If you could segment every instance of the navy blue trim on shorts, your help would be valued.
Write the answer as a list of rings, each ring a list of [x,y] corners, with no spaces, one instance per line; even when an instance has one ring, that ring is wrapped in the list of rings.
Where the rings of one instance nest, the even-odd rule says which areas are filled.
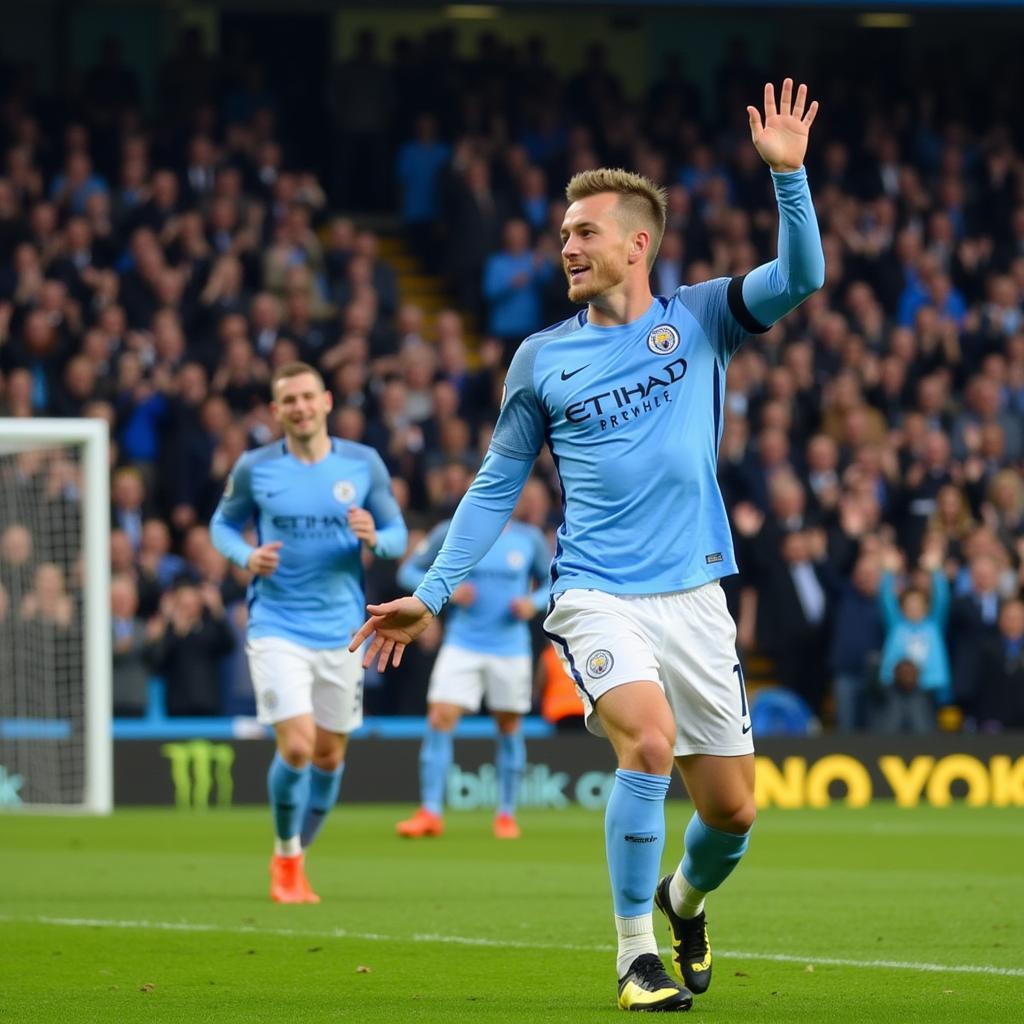
[[[576,667],[575,663],[567,642],[564,638],[547,630],[542,623],[541,628],[543,633],[552,641],[560,646],[565,654],[565,659],[569,665],[571,673],[577,685],[587,698],[593,708],[597,704],[595,700],[586,688],[581,675]],[[554,611],[556,599],[553,594],[550,599],[547,617]]]

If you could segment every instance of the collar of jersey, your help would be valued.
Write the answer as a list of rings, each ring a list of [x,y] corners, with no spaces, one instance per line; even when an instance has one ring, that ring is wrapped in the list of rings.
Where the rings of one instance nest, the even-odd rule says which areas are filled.
[[[589,321],[589,305],[583,312],[583,327],[603,336],[613,335],[619,332],[633,332],[647,321],[653,321],[657,313],[663,307],[657,298],[652,298],[651,304],[641,316],[624,324],[606,326],[594,324]]]

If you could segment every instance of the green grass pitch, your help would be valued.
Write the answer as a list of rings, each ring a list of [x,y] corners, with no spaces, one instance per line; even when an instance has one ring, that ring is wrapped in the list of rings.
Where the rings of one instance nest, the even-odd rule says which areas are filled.
[[[186,814],[164,810],[119,812],[109,819],[0,817],[0,1023],[130,1022],[312,1024],[346,1022],[616,1021],[612,926],[600,814],[578,809],[522,813],[523,838],[515,843],[494,840],[484,813],[451,813],[443,839],[406,842],[393,836],[393,823],[407,808],[340,805],[308,858],[308,874],[324,900],[320,906],[278,907],[266,898],[270,815],[255,809]],[[904,810],[878,804],[866,810],[764,811],[747,859],[708,907],[716,980],[686,1019],[695,1022],[1008,1022],[1024,1020],[1024,817],[1019,810],[954,808]],[[673,864],[690,808],[670,802],[666,870]]]

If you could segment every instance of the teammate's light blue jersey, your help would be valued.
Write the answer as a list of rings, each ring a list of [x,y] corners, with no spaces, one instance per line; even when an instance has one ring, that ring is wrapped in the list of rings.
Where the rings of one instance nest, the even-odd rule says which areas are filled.
[[[391,489],[388,473],[378,454],[368,446],[332,438],[330,454],[312,465],[296,460],[282,440],[243,454],[235,464],[211,523],[211,537],[215,547],[236,564],[245,567],[254,548],[241,535],[248,521],[255,519],[259,544],[282,541],[279,567],[269,576],[256,576],[249,587],[249,637],[283,637],[310,648],[331,648],[346,645],[365,618],[361,542],[348,526],[347,517],[350,507],[366,508],[373,516],[377,531],[376,557],[397,558],[404,553],[408,533]]]
[[[551,553],[544,535],[535,527],[519,522],[510,522],[490,549],[471,571],[466,580],[475,587],[476,597],[471,605],[452,605],[446,614],[445,642],[474,652],[510,656],[531,654],[529,625],[512,614],[511,604],[514,599],[528,595],[538,612],[546,607],[549,595],[548,576]],[[398,582],[411,592],[419,585],[441,547],[448,532],[450,520],[436,526],[399,571]],[[530,579],[537,581],[537,588],[531,592]]]
[[[655,594],[688,589],[737,571],[728,519],[717,481],[717,451],[722,431],[725,373],[730,357],[750,333],[760,332],[822,285],[825,263],[804,170],[773,175],[780,212],[778,258],[740,278],[711,280],[653,300],[644,315],[622,326],[603,327],[588,323],[587,311],[525,340],[509,368],[501,413],[484,464],[455,514],[446,544],[415,594],[435,613],[489,545],[511,511],[532,463],[546,440],[556,461],[563,492],[564,518],[552,567],[552,594],[579,587],[621,594]]]

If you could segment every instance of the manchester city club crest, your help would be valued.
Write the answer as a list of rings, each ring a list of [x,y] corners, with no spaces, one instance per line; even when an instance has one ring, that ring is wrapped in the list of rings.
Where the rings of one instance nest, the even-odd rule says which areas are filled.
[[[675,351],[679,344],[680,338],[676,329],[668,324],[660,324],[649,333],[647,341],[648,349],[658,355],[667,355]]]
[[[351,481],[343,480],[338,480],[333,486],[332,491],[333,495],[338,502],[344,504],[350,503],[354,500],[356,492],[355,486]]]
[[[586,665],[586,672],[592,678],[599,679],[605,676],[610,671],[613,666],[614,662],[612,655],[608,650],[601,649],[592,653],[587,660]]]
[[[525,563],[525,557],[523,553],[518,551],[510,551],[507,556],[507,565],[512,569],[519,570]]]

